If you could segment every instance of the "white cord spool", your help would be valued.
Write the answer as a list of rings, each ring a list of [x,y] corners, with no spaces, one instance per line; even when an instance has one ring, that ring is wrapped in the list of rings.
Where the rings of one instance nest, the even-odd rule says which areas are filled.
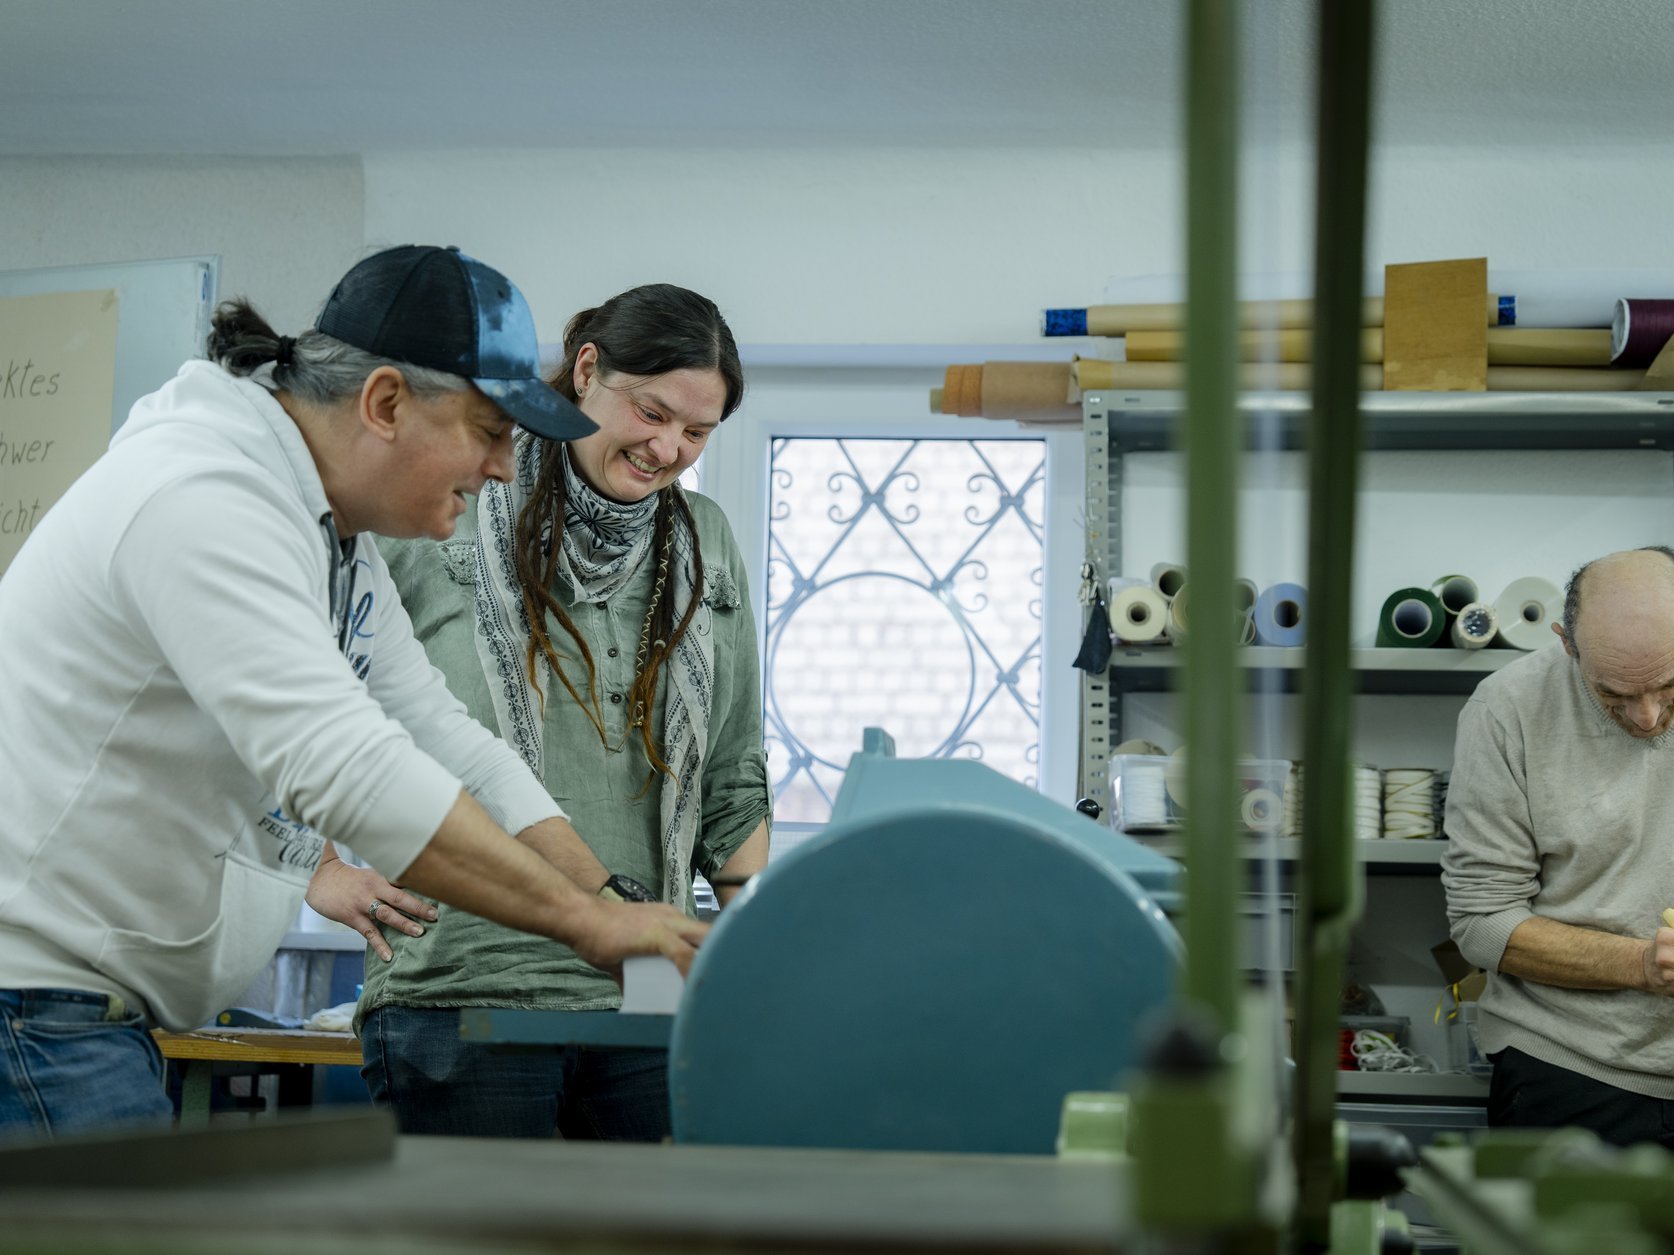
[[[1436,836],[1434,798],[1435,771],[1429,769],[1391,769],[1384,772],[1382,836],[1387,839],[1429,839]]]

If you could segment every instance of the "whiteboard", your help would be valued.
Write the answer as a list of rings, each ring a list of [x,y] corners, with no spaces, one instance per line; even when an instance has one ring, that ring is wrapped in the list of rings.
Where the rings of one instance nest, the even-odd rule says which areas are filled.
[[[112,434],[121,425],[135,402],[171,379],[186,360],[202,357],[217,296],[219,256],[198,257],[0,272],[0,297],[43,295],[49,293],[113,289],[118,293],[119,305],[111,423]]]

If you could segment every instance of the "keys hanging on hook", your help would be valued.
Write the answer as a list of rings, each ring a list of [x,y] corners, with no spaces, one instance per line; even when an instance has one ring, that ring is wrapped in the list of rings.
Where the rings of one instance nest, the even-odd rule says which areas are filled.
[[[1094,603],[1097,589],[1093,564],[1089,561],[1084,561],[1080,568],[1080,582],[1078,592],[1078,603],[1083,606],[1088,606]]]

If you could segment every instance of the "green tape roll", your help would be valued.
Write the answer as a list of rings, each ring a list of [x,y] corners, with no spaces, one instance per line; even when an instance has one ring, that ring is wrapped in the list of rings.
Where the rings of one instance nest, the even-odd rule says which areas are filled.
[[[1437,595],[1426,589],[1411,587],[1397,590],[1387,598],[1380,613],[1376,637],[1377,647],[1412,648],[1428,648],[1440,638],[1446,626],[1446,613]]]

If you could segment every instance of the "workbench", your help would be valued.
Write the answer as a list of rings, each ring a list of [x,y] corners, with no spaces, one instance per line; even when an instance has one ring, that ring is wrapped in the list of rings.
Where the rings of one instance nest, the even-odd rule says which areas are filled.
[[[466,1251],[707,1252],[819,1252],[892,1251],[1093,1253],[1118,1251],[1127,1213],[1125,1175],[1117,1164],[1055,1157],[398,1137],[387,1111],[365,1110],[348,1115],[320,1113],[190,1131],[39,1143],[0,1153],[0,1249],[18,1243],[33,1251],[87,1250],[120,1237],[125,1249],[266,1252]]]
[[[216,1063],[255,1065],[256,1072],[270,1072],[279,1076],[279,1106],[305,1106],[312,1100],[312,1067],[324,1065],[362,1066],[360,1042],[352,1033],[297,1030],[210,1027],[179,1033],[156,1029],[151,1032],[165,1059],[175,1061],[181,1073],[181,1124],[184,1128],[208,1124]]]

